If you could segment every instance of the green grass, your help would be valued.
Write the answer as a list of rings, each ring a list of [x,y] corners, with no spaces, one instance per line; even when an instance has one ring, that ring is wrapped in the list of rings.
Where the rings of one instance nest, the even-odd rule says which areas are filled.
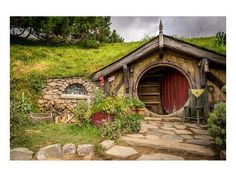
[[[24,128],[24,132],[19,138],[22,140],[17,142],[17,144],[11,144],[11,148],[21,147],[25,147],[31,149],[29,150],[37,151],[41,148],[48,145],[59,143],[63,145],[67,143],[73,143],[77,145],[82,144],[90,143],[95,144],[97,144],[102,140],[99,131],[96,127],[91,126],[83,128],[79,128],[79,127],[75,125],[57,124],[50,123],[48,124],[42,122],[34,125],[29,125],[25,127]]]
[[[76,46],[54,46],[32,45],[26,45],[14,44],[10,46],[10,60],[11,102],[15,100],[15,98],[20,97],[22,92],[24,92],[26,96],[33,105],[33,111],[37,111],[37,103],[41,90],[43,84],[47,78],[53,78],[57,77],[59,78],[76,76],[87,77],[97,70],[117,60],[145,43],[147,41],[142,41],[140,42],[105,44],[97,49],[83,49]],[[96,143],[100,141],[101,137],[98,130],[94,127],[89,127],[80,129],[73,125],[38,124],[33,125],[29,125],[22,127],[23,131],[23,134],[19,134],[19,138],[14,145],[11,142],[11,148],[23,146],[35,151],[42,147],[50,144],[59,143],[63,144],[68,143],[82,144],[83,143]],[[183,40],[220,53],[225,54],[226,50],[226,46],[220,47],[216,47],[214,44],[214,40],[213,36],[208,38],[181,39]]]
[[[88,77],[94,72],[122,57],[148,41],[138,41],[140,42],[121,43],[105,44],[96,49],[83,49],[76,46],[67,45],[61,46],[30,45],[12,44],[10,47],[11,89],[11,97],[20,96],[22,92],[31,100],[35,108],[37,108],[37,101],[43,84],[47,78],[52,78],[56,77],[59,78],[77,76],[84,77]],[[183,38],[182,40],[224,54],[226,53],[226,46],[217,47],[214,43],[215,37],[207,37],[205,38]]]
[[[223,46],[225,45],[219,46],[215,45],[215,37],[203,37],[205,38],[201,37],[203,38],[185,38],[181,39],[183,40],[190,43],[197,45],[201,47],[203,47],[210,50],[214,51],[218,53],[223,54],[225,55],[226,53],[226,46]]]
[[[22,91],[32,102],[36,108],[36,100],[37,100],[41,90],[41,87],[44,82],[48,78],[58,77],[59,78],[76,76],[87,77],[97,70],[111,63],[125,55],[131,51],[135,49],[145,42],[132,42],[130,43],[125,43],[105,44],[97,49],[82,49],[78,47],[74,46],[37,46],[21,45],[15,44],[10,46],[10,50],[11,64],[10,63],[11,71],[11,95],[12,97],[21,95]]]

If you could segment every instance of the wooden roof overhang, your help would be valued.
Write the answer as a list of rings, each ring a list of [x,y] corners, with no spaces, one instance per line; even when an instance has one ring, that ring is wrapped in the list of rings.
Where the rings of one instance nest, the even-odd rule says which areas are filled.
[[[147,43],[141,46],[135,50],[126,55],[120,59],[101,69],[92,74],[91,77],[92,81],[96,81],[102,76],[106,76],[118,70],[123,68],[124,65],[128,65],[136,61],[153,52],[154,51],[162,51],[166,49],[168,49],[180,52],[188,55],[195,59],[202,60],[203,58],[207,58],[210,63],[214,63],[214,64],[223,66],[224,68],[226,65],[226,56],[207,49],[186,42],[172,37],[170,36],[164,35],[159,34],[159,35]]]

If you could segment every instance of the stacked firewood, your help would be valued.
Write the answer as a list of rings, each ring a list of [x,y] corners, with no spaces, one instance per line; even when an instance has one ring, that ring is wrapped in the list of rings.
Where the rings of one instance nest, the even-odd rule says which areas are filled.
[[[76,119],[71,112],[67,111],[64,112],[60,114],[56,117],[55,118],[55,124],[63,123],[67,124],[72,123],[76,123],[77,121]]]

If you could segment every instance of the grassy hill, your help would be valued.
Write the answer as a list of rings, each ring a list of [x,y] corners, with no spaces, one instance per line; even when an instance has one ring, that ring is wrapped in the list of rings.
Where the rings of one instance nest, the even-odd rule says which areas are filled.
[[[10,46],[10,54],[11,82],[11,99],[19,97],[23,91],[27,97],[31,100],[35,108],[37,101],[43,83],[47,78],[79,76],[86,77],[93,73],[95,71],[113,62],[135,49],[143,44],[148,41],[141,41],[139,42],[105,44],[97,49],[83,49],[76,46],[56,46],[30,45],[26,45],[14,44]],[[207,38],[193,38],[181,39],[183,40],[206,48],[220,53],[225,55],[226,48],[225,46],[221,47],[216,47],[214,44],[214,37],[209,37]]]

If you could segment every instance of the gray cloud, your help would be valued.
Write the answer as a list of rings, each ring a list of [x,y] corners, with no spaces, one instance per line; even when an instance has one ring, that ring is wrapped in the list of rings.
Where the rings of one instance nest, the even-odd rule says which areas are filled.
[[[226,31],[226,17],[112,17],[112,23],[111,28],[116,30],[121,36],[125,38],[125,41],[135,41],[140,40],[146,35],[154,36],[158,34],[159,22],[162,18],[164,29],[164,34],[171,35],[176,35],[180,37],[189,37],[210,36],[214,35],[219,31]]]

